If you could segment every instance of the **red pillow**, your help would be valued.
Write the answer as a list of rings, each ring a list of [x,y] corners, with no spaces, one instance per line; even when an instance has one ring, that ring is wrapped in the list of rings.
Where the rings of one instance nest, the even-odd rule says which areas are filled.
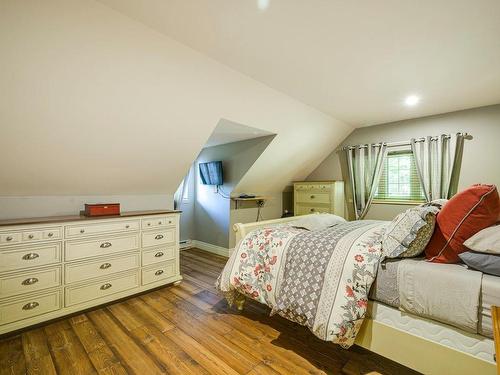
[[[458,263],[460,260],[457,255],[467,250],[463,244],[466,240],[483,229],[495,224],[499,215],[500,207],[500,200],[496,186],[492,185],[474,185],[452,197],[443,207],[437,216],[435,231],[425,251],[426,258],[433,262],[442,263]]]

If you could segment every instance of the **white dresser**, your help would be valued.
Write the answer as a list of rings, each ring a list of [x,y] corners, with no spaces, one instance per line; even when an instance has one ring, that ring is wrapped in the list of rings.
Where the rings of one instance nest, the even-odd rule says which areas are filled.
[[[148,211],[124,213],[118,217],[88,218],[82,216],[0,221],[0,334],[15,330],[144,291],[181,280],[179,262],[179,211]]]
[[[345,205],[344,198],[344,181],[303,181],[303,182],[294,182],[294,215],[296,216],[317,213],[329,213],[344,217],[344,209]]]

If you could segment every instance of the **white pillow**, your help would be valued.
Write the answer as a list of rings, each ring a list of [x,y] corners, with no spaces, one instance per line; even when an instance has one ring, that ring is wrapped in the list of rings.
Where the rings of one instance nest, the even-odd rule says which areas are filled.
[[[484,253],[495,254],[500,254],[500,224],[495,226],[489,227],[482,230],[471,237],[464,242],[464,245],[471,250],[478,252]]]
[[[325,213],[309,215],[299,219],[290,223],[292,226],[297,227],[304,228],[311,231],[322,230],[335,225],[346,222],[344,218],[336,215]]]

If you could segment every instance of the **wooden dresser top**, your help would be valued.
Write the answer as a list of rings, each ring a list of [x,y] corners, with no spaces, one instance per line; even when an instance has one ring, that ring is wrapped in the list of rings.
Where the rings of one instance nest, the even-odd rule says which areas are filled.
[[[135,211],[123,212],[119,215],[105,216],[89,217],[82,215],[53,216],[47,217],[24,218],[18,219],[10,219],[0,220],[0,226],[9,226],[20,225],[39,224],[54,223],[80,221],[97,220],[101,219],[124,218],[138,216],[169,214],[179,213],[182,211],[176,210],[148,210],[146,211]]]

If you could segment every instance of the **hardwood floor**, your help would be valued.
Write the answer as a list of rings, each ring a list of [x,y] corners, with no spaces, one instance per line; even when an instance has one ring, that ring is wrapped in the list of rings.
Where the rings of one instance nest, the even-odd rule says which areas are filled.
[[[356,346],[347,350],[315,338],[307,329],[279,317],[269,317],[269,309],[257,303],[247,302],[244,313],[228,308],[225,301],[215,293],[214,283],[227,259],[195,249],[181,251],[181,267],[184,280],[180,285],[168,287],[34,329],[0,340],[0,374],[137,374],[141,375],[164,374],[312,374],[416,374],[409,369]]]

